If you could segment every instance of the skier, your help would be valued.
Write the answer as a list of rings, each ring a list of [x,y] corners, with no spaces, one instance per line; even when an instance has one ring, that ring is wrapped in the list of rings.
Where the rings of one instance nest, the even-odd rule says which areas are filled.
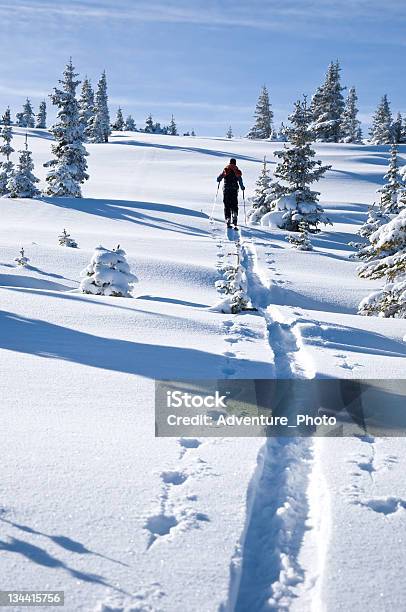
[[[225,220],[228,228],[231,228],[231,217],[235,230],[238,230],[238,191],[240,186],[242,191],[245,191],[245,187],[242,180],[242,173],[236,164],[236,159],[231,158],[230,163],[226,166],[221,174],[216,178],[219,184],[224,178],[223,196]]]

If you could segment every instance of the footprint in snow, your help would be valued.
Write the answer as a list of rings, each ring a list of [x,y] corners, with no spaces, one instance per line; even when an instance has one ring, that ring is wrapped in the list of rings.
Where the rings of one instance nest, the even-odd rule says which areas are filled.
[[[155,541],[159,538],[170,534],[171,530],[177,526],[178,522],[175,516],[171,515],[166,515],[162,513],[161,514],[149,517],[145,523],[144,528],[150,532],[150,536],[148,544],[146,549],[149,549]]]
[[[185,473],[178,471],[167,471],[161,473],[161,478],[165,484],[169,484],[171,485],[178,486],[182,484],[186,481],[188,477]]]
[[[393,514],[402,509],[406,509],[406,501],[400,498],[394,497],[387,497],[385,498],[375,498],[367,500],[360,502],[359,501],[360,505],[372,510],[377,513],[388,515]]]

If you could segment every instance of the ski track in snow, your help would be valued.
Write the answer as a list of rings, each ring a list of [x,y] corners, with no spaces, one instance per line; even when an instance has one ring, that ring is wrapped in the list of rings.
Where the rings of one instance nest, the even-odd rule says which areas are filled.
[[[258,465],[247,495],[247,518],[245,528],[230,567],[229,600],[219,608],[221,612],[259,612],[263,610],[287,610],[292,600],[298,596],[297,588],[305,582],[305,573],[299,562],[299,556],[310,510],[307,494],[313,460],[313,440],[308,438],[293,437],[268,438],[258,458]],[[283,321],[279,312],[270,305],[270,290],[263,281],[257,263],[256,249],[252,240],[242,238],[243,263],[248,278],[248,293],[252,304],[263,318],[267,331],[267,341],[273,354],[275,378],[309,378],[315,374],[307,364],[298,332],[295,328],[296,322],[291,323]],[[236,324],[227,320],[225,324],[230,333]]]

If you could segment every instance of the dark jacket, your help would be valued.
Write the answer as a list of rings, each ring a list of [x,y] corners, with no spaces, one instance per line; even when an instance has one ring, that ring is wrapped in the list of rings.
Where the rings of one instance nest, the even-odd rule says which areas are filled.
[[[234,164],[228,164],[224,169],[222,173],[216,178],[219,183],[224,179],[224,189],[234,189],[238,190],[239,186],[243,190],[245,189],[242,178],[242,173],[240,169]]]

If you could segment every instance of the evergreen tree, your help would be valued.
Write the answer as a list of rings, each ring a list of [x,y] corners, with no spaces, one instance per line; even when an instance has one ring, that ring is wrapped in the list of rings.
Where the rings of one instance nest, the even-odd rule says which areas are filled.
[[[232,129],[231,124],[228,128],[227,133],[226,131],[226,136],[228,139],[232,139],[234,135]]]
[[[8,193],[7,185],[9,181],[13,176],[14,166],[13,162],[10,159],[10,155],[15,151],[11,145],[12,135],[10,108],[7,108],[2,118],[2,126],[0,130],[0,137],[3,141],[3,143],[0,147],[0,153],[6,157],[6,161],[0,163],[0,196]]]
[[[393,123],[392,126],[393,142],[397,144],[403,143],[403,123],[402,116],[400,112],[398,112],[396,118]]]
[[[362,139],[361,123],[357,118],[358,111],[357,104],[358,99],[355,88],[352,86],[349,90],[341,120],[340,133],[341,141],[347,143],[360,143]]]
[[[93,116],[90,120],[88,132],[88,137],[91,142],[98,143],[106,143],[111,132],[110,125],[110,119],[108,106],[107,83],[106,74],[104,70],[99,80],[95,96],[95,103]]]
[[[178,135],[177,127],[174,118],[173,114],[171,117],[171,120],[168,127],[168,134],[171,135],[175,136]]]
[[[36,186],[39,180],[32,172],[34,169],[34,165],[32,159],[32,153],[28,149],[27,135],[25,141],[25,149],[20,151],[19,150],[20,155],[18,163],[12,177],[9,180],[7,184],[7,190],[11,198],[33,198],[40,195],[40,192]]]
[[[35,119],[34,114],[30,100],[27,98],[25,103],[24,103],[22,112],[16,114],[16,120],[18,127],[34,128],[35,124]]]
[[[386,277],[386,285],[379,291],[375,291],[360,302],[359,309],[359,314],[370,316],[374,315],[384,317],[406,318],[406,207],[400,211],[398,215],[371,235],[370,239],[372,251],[376,254],[370,261],[359,268],[358,273],[362,278],[375,279]]]
[[[319,192],[310,189],[311,184],[318,181],[331,166],[322,166],[321,161],[313,159],[316,153],[311,147],[312,133],[310,127],[311,113],[307,106],[306,96],[303,101],[296,101],[294,112],[289,118],[292,125],[288,130],[289,143],[285,143],[283,151],[276,151],[275,154],[280,160],[274,172],[275,177],[284,181],[283,195],[275,201],[275,209],[284,213],[279,227],[292,231],[299,231],[299,224],[302,220],[306,221],[308,228],[316,229],[320,223],[330,223],[318,201]]]
[[[264,84],[260,93],[257,103],[254,115],[255,119],[255,124],[248,134],[248,138],[255,139],[270,139],[273,133],[273,114],[270,103],[268,90]]]
[[[125,122],[125,130],[130,131],[136,131],[136,125],[134,120],[132,116],[130,115],[128,115]]]
[[[392,144],[388,170],[384,176],[385,182],[383,186],[376,191],[381,194],[380,196],[380,209],[385,214],[397,214],[399,211],[399,196],[406,190],[399,172],[398,147],[396,144]]]
[[[372,118],[372,126],[370,132],[371,143],[376,145],[387,144],[391,144],[393,141],[392,120],[392,116],[390,106],[386,93],[382,98]]]
[[[117,111],[116,118],[114,123],[112,126],[113,130],[119,131],[123,131],[125,127],[125,123],[121,107],[119,107]]]
[[[84,135],[86,140],[90,139],[92,136],[92,124],[95,112],[95,105],[94,92],[92,88],[90,80],[86,77],[85,78],[82,85],[80,98],[79,99],[79,119],[82,126]]]
[[[25,255],[24,247],[21,247],[20,253],[19,257],[15,258],[15,260],[17,263],[17,265],[19,265],[23,267],[27,266],[29,261],[31,261]]]
[[[61,235],[58,236],[59,245],[62,246],[73,248],[77,248],[77,242],[73,239],[71,237],[69,233],[64,229]]]
[[[153,133],[154,131],[154,124],[153,119],[151,114],[147,117],[144,132],[149,133]]]
[[[89,265],[82,271],[81,276],[84,277],[80,284],[80,288],[82,292],[90,294],[120,297],[131,297],[131,288],[138,280],[136,276],[130,272],[130,268],[126,259],[126,253],[119,246],[111,251],[100,246],[97,247]]]
[[[341,123],[344,106],[344,101],[342,92],[345,88],[341,86],[340,77],[340,73],[341,69],[338,61],[330,63],[326,75],[324,83],[317,89],[312,99],[310,110],[312,115],[313,122],[312,127],[315,139],[324,142],[339,142],[341,135]]]
[[[251,207],[248,213],[248,217],[249,223],[254,224],[258,223],[263,216],[272,210],[272,203],[282,194],[282,189],[280,185],[272,180],[267,164],[266,157],[264,157],[263,167],[257,180],[254,192],[254,196],[249,199]]]
[[[277,135],[277,140],[281,142],[285,142],[288,140],[287,135],[287,129],[283,122],[282,121]]]
[[[192,129],[191,134],[192,137],[196,136],[195,130],[193,130]]]
[[[46,127],[46,104],[45,100],[40,103],[38,112],[36,116],[36,122],[35,127],[45,129]]]
[[[46,178],[48,185],[45,193],[52,196],[73,197],[81,197],[81,184],[88,179],[86,158],[88,154],[83,144],[84,139],[83,128],[79,116],[79,106],[75,95],[77,87],[80,81],[75,80],[76,75],[71,59],[63,72],[63,79],[59,81],[62,89],[56,88],[51,96],[53,104],[59,108],[56,122],[50,130],[57,142],[51,146],[55,158],[44,165],[51,168]]]

